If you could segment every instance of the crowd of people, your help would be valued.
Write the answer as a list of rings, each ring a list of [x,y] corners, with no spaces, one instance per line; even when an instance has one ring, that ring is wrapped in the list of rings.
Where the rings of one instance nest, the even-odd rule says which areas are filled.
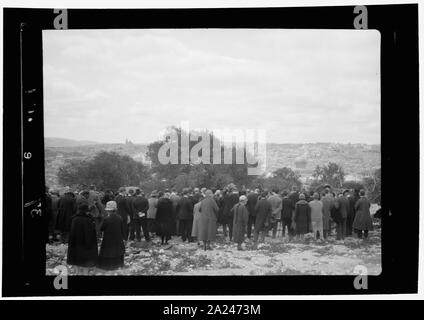
[[[220,225],[225,239],[237,244],[237,249],[242,250],[246,237],[253,242],[253,249],[268,236],[275,238],[280,235],[290,241],[295,238],[302,240],[307,233],[312,233],[315,239],[325,240],[331,235],[334,224],[336,231],[336,241],[355,235],[359,238],[367,238],[369,231],[373,229],[369,200],[365,197],[365,190],[345,190],[337,194],[328,186],[321,192],[299,192],[295,186],[290,190],[240,190],[232,184],[222,190],[184,188],[180,193],[175,190],[154,191],[147,195],[139,188],[121,188],[115,193],[111,191],[98,192],[94,184],[84,191],[74,192],[67,186],[61,196],[58,192],[47,190],[47,208],[49,220],[49,242],[61,241],[68,244],[67,263],[77,267],[79,273],[86,273],[90,267],[99,267],[103,269],[115,269],[123,266],[126,244],[132,241],[140,242],[143,236],[146,244],[152,244],[152,237],[158,237],[161,245],[167,245],[172,237],[181,237],[182,242],[195,242],[204,250],[212,250]]]

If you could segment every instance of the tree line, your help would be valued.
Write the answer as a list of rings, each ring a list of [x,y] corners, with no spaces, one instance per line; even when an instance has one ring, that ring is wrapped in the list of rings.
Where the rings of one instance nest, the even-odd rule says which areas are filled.
[[[299,191],[302,187],[300,174],[287,167],[280,168],[265,176],[253,176],[247,174],[248,164],[236,164],[234,155],[231,164],[205,164],[204,163],[171,165],[161,164],[158,158],[159,148],[166,142],[166,138],[148,144],[147,157],[151,162],[150,166],[135,160],[129,156],[113,152],[102,151],[96,154],[93,159],[79,160],[67,160],[63,166],[59,168],[58,175],[59,184],[81,189],[92,184],[96,185],[99,190],[115,190],[123,186],[138,186],[147,192],[174,188],[178,190],[188,187],[205,187],[217,189],[222,189],[232,182],[240,188],[250,188],[271,189],[276,187],[280,190],[290,189],[295,185]],[[359,181],[345,181],[345,174],[342,167],[336,163],[331,162],[326,165],[316,167],[312,175],[312,181],[308,183],[309,191],[320,191],[326,184],[338,189],[364,189],[368,191],[370,200],[380,203],[381,194],[381,168]],[[198,142],[190,140],[190,150]],[[213,150],[210,150],[211,161],[213,156]],[[212,133],[210,139],[216,139]],[[185,134],[179,130],[178,135]],[[236,152],[234,146],[232,152]]]

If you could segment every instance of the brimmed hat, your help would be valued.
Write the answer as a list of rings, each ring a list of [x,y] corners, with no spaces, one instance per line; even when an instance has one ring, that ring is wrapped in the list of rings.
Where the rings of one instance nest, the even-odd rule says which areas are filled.
[[[105,210],[108,211],[112,211],[117,210],[117,203],[114,201],[109,201],[106,203],[106,207]]]
[[[243,202],[247,201],[247,197],[244,195],[243,195],[239,197],[239,201],[242,202]]]

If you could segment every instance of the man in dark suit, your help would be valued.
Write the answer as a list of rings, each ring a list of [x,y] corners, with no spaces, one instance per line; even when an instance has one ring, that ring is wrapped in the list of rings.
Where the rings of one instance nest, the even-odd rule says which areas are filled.
[[[193,224],[193,198],[189,198],[188,190],[184,190],[183,195],[178,202],[176,209],[177,215],[178,220],[179,218],[179,233],[181,236],[183,242],[187,240],[190,242],[192,241],[191,233]]]
[[[134,232],[137,241],[141,241],[141,229],[142,227],[144,237],[147,242],[151,241],[147,224],[147,211],[149,207],[149,201],[145,198],[144,194],[140,189],[136,189],[135,195],[132,200],[132,217],[130,225],[130,240],[134,240]]]
[[[343,239],[346,235],[346,221],[349,214],[350,207],[349,206],[349,201],[347,197],[346,196],[347,191],[346,191],[340,196],[339,196],[337,200],[339,204],[340,215],[341,219],[340,220],[337,224],[337,238],[338,240]]]
[[[115,199],[117,206],[117,213],[122,219],[124,227],[124,240],[126,241],[128,240],[129,230],[129,226],[131,213],[131,209],[130,205],[131,201],[126,195],[126,191],[124,187],[119,188],[119,194],[117,195]]]
[[[285,237],[285,230],[287,226],[287,232],[290,238],[290,240],[293,236],[292,223],[293,213],[295,209],[295,205],[294,207],[292,200],[288,197],[288,191],[283,191],[282,196],[282,211],[281,215],[282,225],[282,236]]]

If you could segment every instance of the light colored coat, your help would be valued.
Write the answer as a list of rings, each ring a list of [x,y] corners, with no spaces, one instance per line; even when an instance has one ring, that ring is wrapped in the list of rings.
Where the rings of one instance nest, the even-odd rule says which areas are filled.
[[[215,240],[217,227],[216,226],[219,208],[215,201],[212,197],[207,197],[200,202],[200,208],[198,224],[198,241],[211,241]]]
[[[195,204],[193,210],[193,216],[192,233],[192,237],[194,237],[198,238],[199,236],[199,224],[200,214],[201,202],[199,202]],[[198,241],[200,241],[199,238]]]
[[[311,221],[312,229],[315,236],[317,231],[319,231],[321,237],[323,234],[323,211],[322,213],[323,208],[323,204],[321,201],[317,200],[313,200],[309,202],[309,205],[311,209]]]

